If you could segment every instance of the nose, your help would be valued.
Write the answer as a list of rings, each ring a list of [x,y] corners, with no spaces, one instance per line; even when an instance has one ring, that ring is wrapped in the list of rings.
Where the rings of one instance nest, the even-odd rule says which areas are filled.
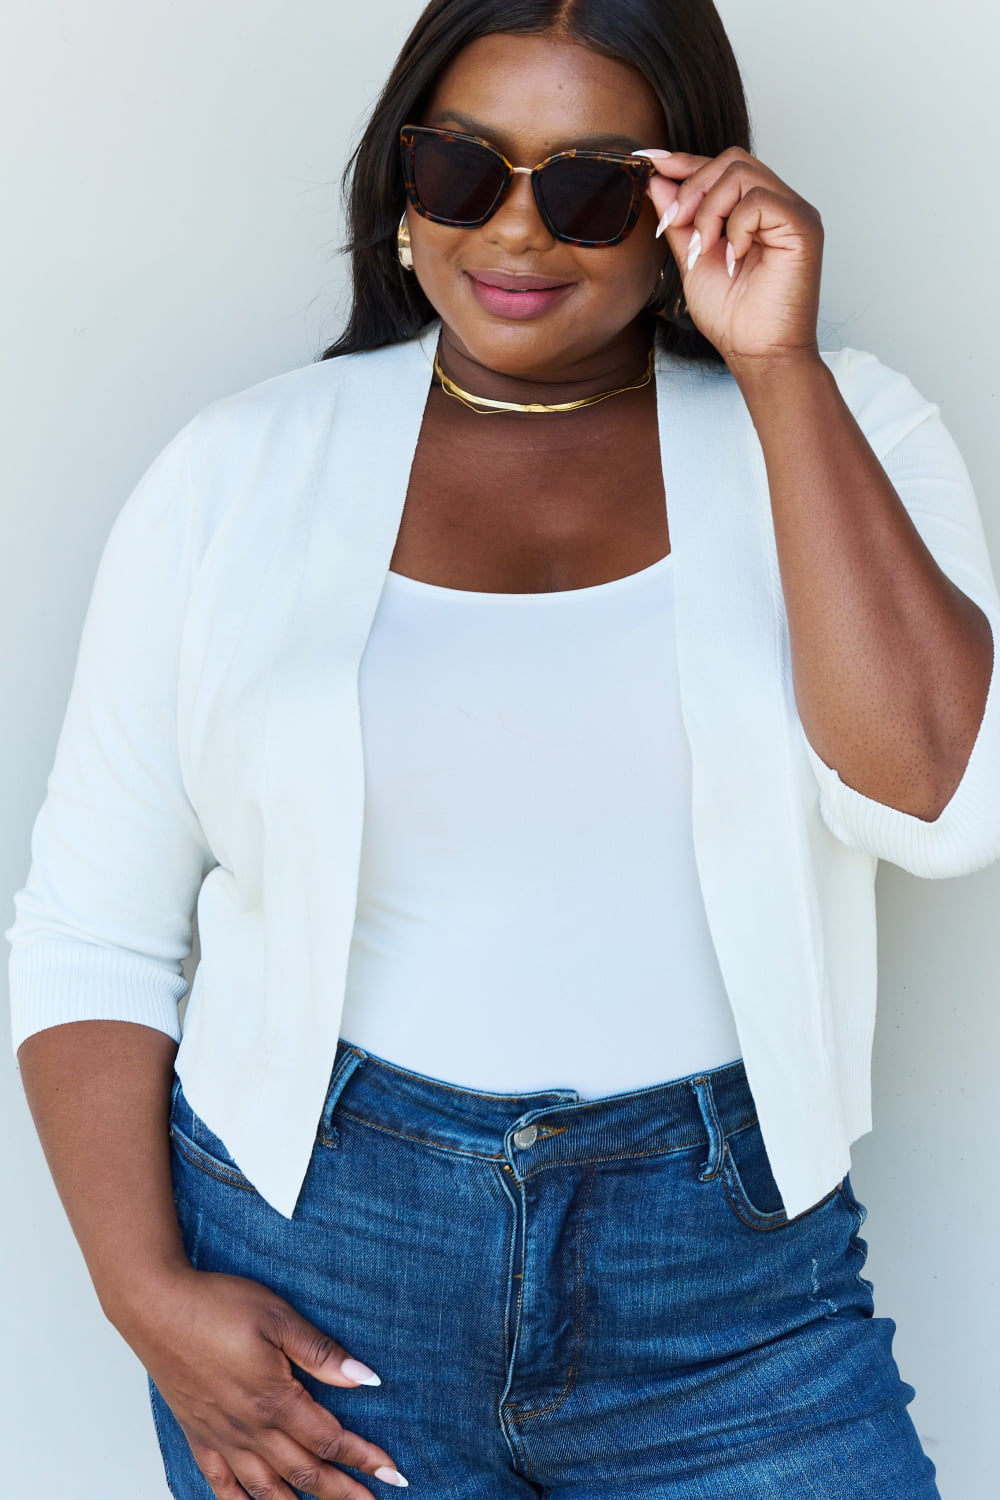
[[[531,168],[515,167],[513,171],[516,178],[497,211],[482,229],[489,241],[511,254],[528,250],[550,248],[556,242],[540,217],[531,182]]]

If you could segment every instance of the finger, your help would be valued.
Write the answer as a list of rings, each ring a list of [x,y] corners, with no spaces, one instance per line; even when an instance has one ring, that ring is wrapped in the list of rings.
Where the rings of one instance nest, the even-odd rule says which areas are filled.
[[[697,171],[680,183],[678,190],[678,211],[673,222],[675,228],[692,227],[705,199],[723,180],[735,177],[737,181],[765,185],[791,192],[767,167],[738,148],[734,148],[702,165]]]
[[[673,153],[657,148],[648,148],[632,154],[650,159],[657,170],[648,184],[647,193],[654,205],[658,221],[656,234],[658,238],[673,220],[674,215],[671,211],[677,201],[680,182],[688,171],[698,170],[694,163],[707,163],[710,158],[697,158],[679,153]],[[673,163],[678,161],[682,163],[674,172]]]
[[[360,1384],[381,1385],[380,1377],[365,1364],[348,1354],[346,1349],[303,1318],[288,1304],[278,1303],[268,1314],[261,1331],[265,1338],[284,1353],[292,1363],[327,1384],[343,1387],[354,1387]]]
[[[745,195],[729,217],[726,230],[730,246],[733,269],[747,254],[755,242],[771,249],[801,250],[811,241],[822,242],[822,221],[813,206],[800,201],[791,203],[774,193],[753,189]]]
[[[374,1475],[380,1470],[398,1472],[398,1468],[391,1454],[376,1444],[343,1427],[336,1417],[315,1401],[300,1384],[296,1393],[270,1415],[270,1425],[310,1454],[327,1463],[341,1463]]]
[[[707,165],[711,164],[713,158],[680,152],[671,152],[658,148],[645,148],[632,153],[633,155],[649,157],[659,174],[673,180],[681,181],[685,180]]]
[[[220,1453],[191,1444],[192,1454],[199,1469],[217,1500],[246,1500],[246,1492],[237,1479],[230,1465]]]
[[[796,218],[796,203],[791,197],[782,197],[776,181],[769,174],[765,177],[752,165],[734,162],[705,194],[694,216],[693,225],[700,235],[702,253],[710,253],[727,231],[729,223],[735,219],[758,228],[762,219],[778,223],[790,222]],[[739,205],[749,203],[755,205],[750,214],[738,215]],[[750,243],[742,243],[740,254],[745,254]]]
[[[657,238],[672,221],[669,211],[676,202],[678,195],[678,186],[661,177],[654,177],[649,184],[648,194],[653,203],[657,217]]]
[[[249,1452],[243,1452],[234,1457],[234,1473],[237,1477],[238,1485],[233,1498],[249,1496],[251,1500],[297,1500],[295,1492],[271,1466],[257,1455]],[[375,1500],[362,1489],[361,1494],[367,1500]],[[327,1500],[324,1493],[320,1500]],[[227,1494],[224,1500],[231,1500]],[[338,1494],[337,1500],[342,1500]]]
[[[234,1459],[233,1466],[245,1488],[250,1488],[247,1481],[261,1466],[261,1472],[269,1469],[293,1487],[321,1500],[373,1500],[372,1492],[343,1470],[333,1466],[335,1462],[368,1472],[367,1467],[353,1461],[350,1456],[352,1441],[345,1443],[344,1450],[325,1460],[283,1433],[271,1434],[266,1448],[255,1454],[245,1454],[246,1464]],[[407,1483],[391,1462],[377,1465],[379,1472],[371,1471],[375,1477],[391,1486],[407,1487]],[[345,1438],[367,1447],[361,1439],[353,1439],[353,1435],[345,1434]]]

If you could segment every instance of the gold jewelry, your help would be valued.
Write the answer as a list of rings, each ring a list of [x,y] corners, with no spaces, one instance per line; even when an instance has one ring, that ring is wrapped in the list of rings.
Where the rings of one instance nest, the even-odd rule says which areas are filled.
[[[411,248],[411,241],[406,212],[405,210],[401,218],[397,234],[398,259],[404,270],[412,272],[414,268],[414,261]]]
[[[446,375],[441,366],[437,352],[434,358],[433,367],[444,391],[478,414],[486,415],[508,412],[535,414],[566,412],[593,405],[618,394],[640,389],[650,384],[653,377],[655,358],[655,345],[651,345],[645,373],[633,383],[598,394],[569,402],[550,405],[535,403],[524,404],[491,400],[475,396],[460,387]]]

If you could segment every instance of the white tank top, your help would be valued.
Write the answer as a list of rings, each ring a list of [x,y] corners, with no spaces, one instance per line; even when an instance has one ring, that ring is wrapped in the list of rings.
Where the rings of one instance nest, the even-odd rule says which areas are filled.
[[[674,640],[672,556],[636,573],[598,586],[549,593],[499,594],[449,589],[389,572],[363,656],[359,683],[366,776],[366,801],[357,911],[341,1030],[343,1038],[408,1069],[464,1087],[507,1093],[570,1087],[586,1098],[643,1087],[728,1063],[740,1056],[737,1034],[707,925],[694,859],[689,749],[681,718]]]

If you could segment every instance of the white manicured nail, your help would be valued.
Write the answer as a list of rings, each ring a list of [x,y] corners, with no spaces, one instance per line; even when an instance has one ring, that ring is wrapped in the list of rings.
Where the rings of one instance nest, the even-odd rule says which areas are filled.
[[[673,153],[664,149],[656,148],[648,148],[635,151],[631,154],[634,156],[644,156],[655,159],[665,159],[670,157]]]
[[[689,252],[687,262],[687,269],[690,273],[696,263],[701,253],[702,247],[702,240],[699,232],[695,230],[689,243]]]
[[[408,1482],[403,1475],[393,1468],[383,1466],[374,1471],[374,1476],[394,1486],[399,1486],[408,1487]]]
[[[665,231],[677,216],[679,209],[679,204],[677,200],[665,211],[660,221],[655,236],[658,239]]]
[[[372,1386],[381,1385],[381,1380],[379,1376],[363,1363],[353,1358],[348,1358],[341,1364],[341,1372],[349,1378],[359,1383]]]
[[[734,275],[736,259],[735,252],[733,245],[727,243],[726,258],[727,267],[730,278]]]

